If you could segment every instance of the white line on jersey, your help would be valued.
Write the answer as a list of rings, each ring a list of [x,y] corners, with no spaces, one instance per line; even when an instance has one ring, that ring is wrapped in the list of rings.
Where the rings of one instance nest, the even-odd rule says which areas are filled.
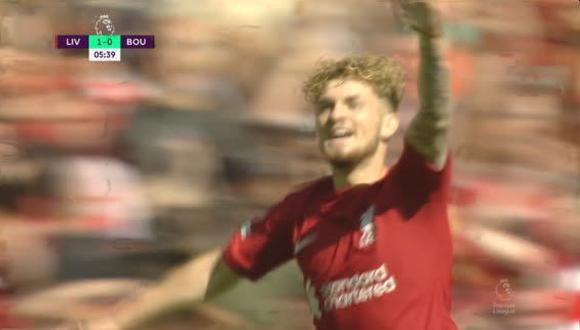
[[[315,241],[317,235],[315,231],[306,235],[296,242],[294,249],[294,255],[296,255],[300,252],[306,247]]]

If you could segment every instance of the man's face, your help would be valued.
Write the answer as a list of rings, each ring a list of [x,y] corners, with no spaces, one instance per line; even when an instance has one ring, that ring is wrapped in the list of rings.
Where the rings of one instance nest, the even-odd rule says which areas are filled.
[[[316,125],[319,147],[322,153],[331,164],[353,166],[377,152],[381,139],[381,127],[386,115],[391,111],[387,102],[376,94],[369,84],[351,79],[336,79],[328,82],[325,90],[316,105]]]

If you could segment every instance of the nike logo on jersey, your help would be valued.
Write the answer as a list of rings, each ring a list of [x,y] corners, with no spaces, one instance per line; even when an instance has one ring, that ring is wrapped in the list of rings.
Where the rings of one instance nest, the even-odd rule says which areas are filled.
[[[294,249],[294,255],[296,255],[302,251],[302,250],[315,241],[316,237],[316,233],[314,232],[309,234],[308,234],[301,238],[300,240],[296,242]]]

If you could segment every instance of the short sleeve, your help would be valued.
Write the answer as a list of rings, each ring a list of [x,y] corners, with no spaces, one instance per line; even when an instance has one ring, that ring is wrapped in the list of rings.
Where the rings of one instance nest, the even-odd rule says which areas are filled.
[[[448,154],[444,165],[442,169],[437,169],[433,166],[407,142],[405,140],[403,151],[398,161],[392,169],[392,175],[399,192],[401,193],[402,203],[407,214],[413,214],[419,209],[428,203],[438,202],[439,205],[446,205],[449,196],[452,168],[452,159],[450,151]]]
[[[236,231],[227,245],[223,255],[224,262],[235,272],[244,277],[254,281],[285,262],[293,258],[293,224],[296,218],[296,203],[288,197],[270,209],[264,216],[245,223]]]
[[[412,145],[405,141],[403,151],[397,165],[400,169],[401,180],[417,181],[443,187],[450,181],[451,177],[452,158],[450,152],[448,152],[445,163],[442,169],[437,169],[427,161],[425,157],[420,154]]]

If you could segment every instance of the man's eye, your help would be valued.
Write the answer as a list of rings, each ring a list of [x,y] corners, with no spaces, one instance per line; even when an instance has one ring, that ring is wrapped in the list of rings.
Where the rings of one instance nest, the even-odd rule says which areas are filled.
[[[349,108],[353,109],[358,108],[359,108],[361,104],[359,103],[361,102],[352,102],[348,104]]]
[[[331,109],[332,105],[333,104],[327,103],[322,103],[317,106],[318,111],[324,111],[330,109]]]

